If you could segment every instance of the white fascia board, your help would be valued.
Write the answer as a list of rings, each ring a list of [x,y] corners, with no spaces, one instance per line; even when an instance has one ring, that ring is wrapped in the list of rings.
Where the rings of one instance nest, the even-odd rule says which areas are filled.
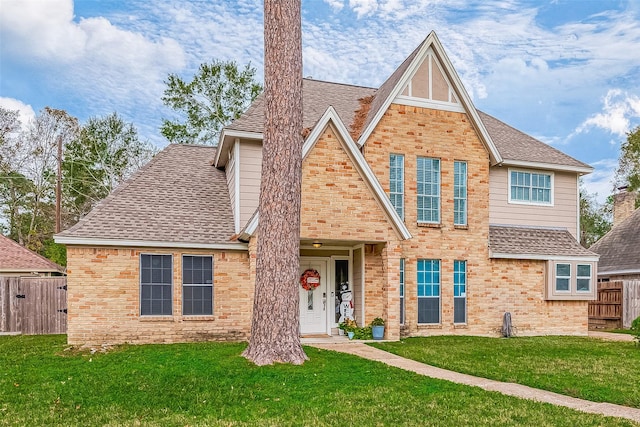
[[[570,166],[547,163],[527,161],[509,160],[503,160],[501,166],[511,166],[529,168],[545,170],[549,170],[569,172],[584,174],[588,174],[593,172],[593,167],[588,167]]]
[[[229,142],[235,138],[246,139],[250,139],[263,140],[263,133],[243,131],[228,129],[223,129],[220,135],[217,152],[214,161],[214,167],[220,167],[225,165],[221,163],[221,155],[228,147]]]
[[[445,74],[448,77],[461,104],[466,113],[470,115],[473,124],[476,128],[481,138],[485,143],[490,155],[493,164],[500,164],[503,160],[493,141],[480,118],[470,97],[456,72],[436,34],[432,31],[427,38],[409,66],[374,117],[371,123],[365,128],[358,141],[358,146],[362,147],[367,140],[394,99],[399,96],[402,90],[424,59],[430,48],[432,49],[442,65],[445,69]]]
[[[566,256],[552,255],[530,254],[524,254],[496,253],[490,251],[489,258],[511,259],[530,260],[557,261],[573,261],[596,262],[599,260],[599,256]]]
[[[177,248],[194,249],[234,250],[245,251],[249,248],[246,243],[215,243],[209,244],[205,243],[185,242],[152,241],[142,240],[107,239],[101,238],[93,238],[73,237],[61,236],[55,235],[54,240],[56,243],[68,245],[97,246],[139,247]]]
[[[640,274],[640,269],[629,269],[625,270],[621,270],[603,271],[598,271],[597,275],[600,276],[620,275],[635,274]]]
[[[259,213],[260,212],[256,211],[244,228],[244,230],[239,234],[238,239],[244,241],[249,241],[250,237],[254,235],[257,229],[259,222]]]

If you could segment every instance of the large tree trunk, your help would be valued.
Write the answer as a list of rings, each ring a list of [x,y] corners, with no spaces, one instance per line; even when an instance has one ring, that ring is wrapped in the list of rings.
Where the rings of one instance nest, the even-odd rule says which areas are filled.
[[[259,225],[257,246],[255,294],[250,342],[243,355],[258,365],[271,364],[277,362],[300,364],[307,360],[299,339],[299,257],[302,145],[302,68],[300,0],[264,0],[265,78],[265,116],[261,188],[259,204]]]

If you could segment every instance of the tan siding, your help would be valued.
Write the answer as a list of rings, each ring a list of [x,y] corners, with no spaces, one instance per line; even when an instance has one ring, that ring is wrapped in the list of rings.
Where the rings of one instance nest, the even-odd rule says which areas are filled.
[[[508,185],[509,167],[493,167],[490,171],[490,198],[489,207],[490,212],[489,219],[491,224],[502,224],[540,226],[565,227],[575,238],[577,234],[577,212],[578,206],[577,183],[577,177],[576,173],[553,172],[554,190],[553,194],[554,202],[552,206],[545,206],[509,203],[509,190]]]
[[[256,142],[242,141],[240,147],[240,228],[244,227],[257,208],[259,198],[262,154],[262,146],[261,142]]]
[[[227,164],[225,169],[228,188],[230,197],[230,201],[233,214],[234,220],[238,214],[236,211],[236,194],[235,190],[236,186],[235,177],[236,163],[236,159],[233,153],[233,147],[229,154],[229,160]]]

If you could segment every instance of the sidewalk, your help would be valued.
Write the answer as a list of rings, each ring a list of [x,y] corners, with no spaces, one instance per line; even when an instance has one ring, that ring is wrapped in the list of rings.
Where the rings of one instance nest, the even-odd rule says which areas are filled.
[[[640,409],[633,408],[609,403],[592,402],[518,384],[502,382],[459,373],[435,367],[401,357],[358,342],[348,341],[337,343],[308,343],[307,345],[322,349],[351,354],[367,359],[381,362],[388,365],[430,377],[481,388],[485,390],[499,392],[503,394],[571,408],[584,412],[624,418],[640,423]],[[624,335],[622,334],[608,334],[612,335]]]

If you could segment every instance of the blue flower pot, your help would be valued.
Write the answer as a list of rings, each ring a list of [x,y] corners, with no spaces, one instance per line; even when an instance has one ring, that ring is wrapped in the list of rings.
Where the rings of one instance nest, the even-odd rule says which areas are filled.
[[[352,340],[354,336],[355,333],[352,331],[348,331],[347,333],[349,340]]]
[[[376,340],[382,340],[384,335],[384,326],[372,326],[372,331],[373,339]]]

